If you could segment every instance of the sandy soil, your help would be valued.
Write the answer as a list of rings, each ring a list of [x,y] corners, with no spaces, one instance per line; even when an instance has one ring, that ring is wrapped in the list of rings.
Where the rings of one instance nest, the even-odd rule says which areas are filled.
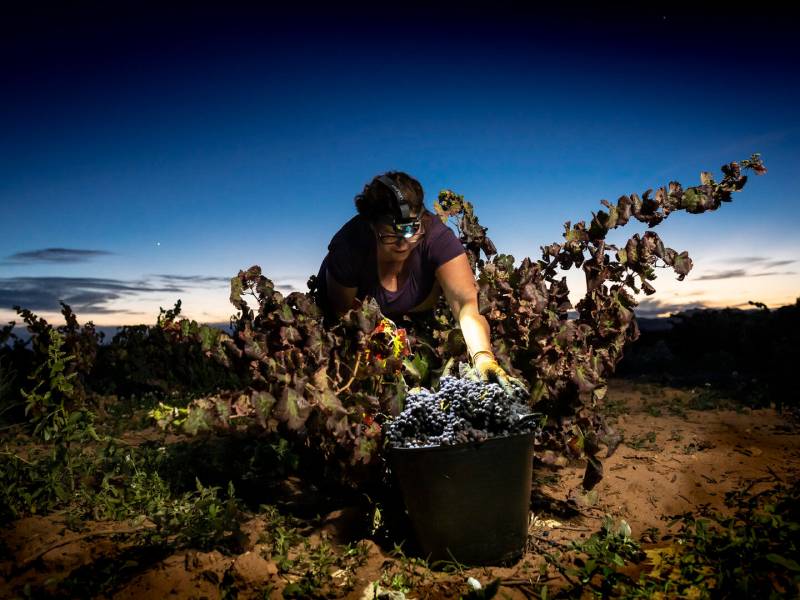
[[[397,558],[368,539],[362,542],[366,550],[364,564],[347,570],[334,569],[325,597],[372,598],[373,581],[404,583],[411,589],[406,598],[445,598],[467,593],[466,578],[471,576],[485,585],[497,577],[502,578],[501,597],[530,598],[535,584],[548,581],[558,586],[558,575],[545,565],[540,553],[597,531],[605,514],[629,522],[633,537],[648,542],[651,527],[665,534],[666,522],[663,517],[707,507],[723,510],[725,492],[749,486],[767,486],[779,479],[787,481],[797,477],[800,470],[800,431],[793,421],[771,410],[688,410],[694,392],[613,380],[604,409],[625,440],[611,457],[603,460],[605,476],[595,489],[597,494],[576,498],[583,472],[582,465],[535,469],[528,551],[519,562],[507,568],[476,568],[454,573],[434,572]],[[123,536],[112,537],[112,531],[131,529],[130,524],[88,522],[80,532],[68,529],[64,513],[21,519],[0,536],[13,559],[0,563],[0,597],[21,597],[26,582],[44,591],[55,590],[58,582],[80,568],[101,576],[111,559],[123,557],[130,574],[113,594],[113,598],[172,598],[181,599],[222,598],[224,589],[236,588],[239,598],[281,597],[283,588],[301,575],[282,575],[259,538],[267,523],[260,517],[246,523],[245,553],[229,557],[217,552],[184,551],[167,556],[136,555]],[[331,512],[318,528],[305,537],[313,545],[324,540],[334,545],[358,541],[348,535],[358,517],[346,508]]]

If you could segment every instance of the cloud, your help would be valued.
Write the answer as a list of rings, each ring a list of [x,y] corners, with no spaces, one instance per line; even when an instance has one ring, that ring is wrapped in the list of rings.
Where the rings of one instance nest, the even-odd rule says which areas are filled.
[[[189,275],[151,274],[150,277],[156,277],[168,282],[172,282],[174,285],[201,284],[209,283],[213,284],[222,283],[229,285],[232,277]],[[304,277],[289,275],[277,279],[270,277],[276,289],[282,293],[287,294],[293,291],[300,291],[304,292],[308,289],[307,285],[308,277]]]
[[[732,263],[736,263],[738,264],[745,263],[764,262],[770,259],[765,257],[751,256],[745,257],[735,257],[723,259],[719,262]]]
[[[722,260],[721,262],[741,264],[751,264],[763,268],[772,268],[780,266],[784,266],[798,261],[791,259],[774,260],[767,257],[750,256],[748,257],[735,257]]]
[[[764,276],[783,275],[794,275],[797,273],[793,271],[784,271],[782,272],[773,272],[751,273],[746,276],[749,277],[760,277]]]
[[[771,261],[764,263],[764,268],[771,268],[780,266],[784,266],[796,262],[795,260],[774,260],[776,261]]]
[[[736,269],[732,270],[724,271],[712,273],[695,278],[696,281],[725,279],[741,277],[747,277],[747,272],[743,269]]]
[[[667,302],[655,299],[642,299],[634,310],[637,317],[650,318],[656,317],[663,315],[695,309],[701,309],[710,308],[710,306],[702,302],[687,302],[683,303]]]
[[[694,281],[702,281],[727,279],[736,278],[746,278],[781,275],[793,275],[796,273],[791,271],[783,272],[749,272],[745,269],[735,269],[731,270],[711,273],[695,278]]]
[[[88,262],[95,257],[110,255],[115,253],[102,250],[68,249],[66,248],[48,248],[44,249],[15,253],[9,256],[3,261],[0,264],[5,266],[28,265],[36,263],[54,263],[59,264],[82,263]]]
[[[12,308],[15,304],[35,312],[42,311],[60,311],[59,299],[63,301],[76,312],[136,314],[141,313],[113,308],[107,305],[112,301],[140,294],[158,292],[181,293],[185,288],[172,285],[164,286],[156,286],[143,282],[129,282],[113,279],[81,277],[16,277],[0,279],[0,308]]]
[[[154,293],[168,293],[178,295],[192,291],[201,283],[207,287],[227,289],[231,278],[226,277],[158,274],[150,277],[157,279],[153,283],[149,280],[127,281],[118,279],[83,277],[22,277],[0,278],[0,308],[10,309],[17,305],[35,312],[49,311],[61,312],[60,300],[69,305],[75,313],[124,314],[144,314],[140,312],[115,308],[116,301]],[[286,295],[293,291],[307,291],[306,280],[296,277],[289,276],[275,283],[275,289]]]
[[[308,288],[307,283],[308,279],[307,277],[301,280],[297,278],[287,278],[279,281],[275,281],[275,289],[285,295],[289,294],[296,291],[303,292],[307,292]]]
[[[168,281],[172,281],[182,283],[223,283],[229,284],[231,279],[230,277],[208,276],[190,275],[155,274],[150,276],[159,278]]]

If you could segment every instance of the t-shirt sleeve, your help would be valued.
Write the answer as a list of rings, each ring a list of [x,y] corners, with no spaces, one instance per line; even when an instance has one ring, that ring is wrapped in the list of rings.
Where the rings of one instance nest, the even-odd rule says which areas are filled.
[[[357,241],[353,236],[343,235],[334,237],[329,246],[329,250],[326,262],[327,268],[333,278],[341,285],[347,287],[358,287],[363,266],[364,254],[359,248]]]
[[[441,228],[437,227],[431,238],[429,246],[429,260],[432,265],[434,270],[443,264],[460,255],[466,253],[464,246],[452,230],[444,224],[440,222]]]

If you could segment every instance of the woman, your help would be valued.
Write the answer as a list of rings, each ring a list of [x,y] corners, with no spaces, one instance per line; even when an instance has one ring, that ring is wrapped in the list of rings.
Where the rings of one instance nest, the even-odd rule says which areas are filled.
[[[489,322],[478,312],[477,286],[463,246],[453,232],[424,206],[422,185],[404,172],[391,171],[374,178],[355,199],[358,214],[345,224],[332,238],[317,277],[321,302],[329,315],[340,316],[355,306],[366,296],[374,296],[386,318],[395,319],[405,314],[433,309],[443,291],[455,319],[460,326],[474,366],[483,380],[496,380],[510,394],[514,385],[522,387],[521,382],[509,376],[497,363],[491,348]]]

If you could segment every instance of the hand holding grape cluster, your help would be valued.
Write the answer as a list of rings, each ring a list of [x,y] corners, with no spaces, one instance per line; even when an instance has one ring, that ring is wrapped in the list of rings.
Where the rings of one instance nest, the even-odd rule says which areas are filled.
[[[521,395],[527,397],[528,391],[524,383],[519,379],[509,376],[503,368],[499,365],[491,351],[482,350],[473,355],[473,365],[472,374],[467,376],[472,379],[476,378],[486,382],[495,382],[502,387],[503,391],[508,395],[514,397]]]
[[[394,447],[415,448],[483,441],[492,438],[537,431],[536,413],[531,413],[520,397],[507,394],[500,385],[475,378],[445,376],[441,378],[439,391],[433,392],[425,389],[409,394],[406,399],[405,408],[399,415],[388,423],[386,433],[389,443]]]

